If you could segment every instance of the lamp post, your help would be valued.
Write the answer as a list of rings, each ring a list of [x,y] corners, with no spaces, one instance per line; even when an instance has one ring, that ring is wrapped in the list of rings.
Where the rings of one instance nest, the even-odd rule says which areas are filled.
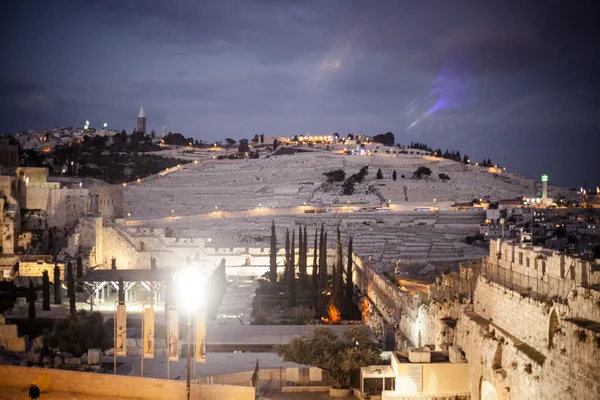
[[[191,348],[191,315],[201,307],[203,298],[202,290],[199,289],[205,281],[197,268],[183,269],[178,271],[175,276],[178,288],[178,300],[182,308],[188,312],[187,333],[187,349],[186,394],[186,399],[190,400],[190,372],[191,356],[190,352]]]

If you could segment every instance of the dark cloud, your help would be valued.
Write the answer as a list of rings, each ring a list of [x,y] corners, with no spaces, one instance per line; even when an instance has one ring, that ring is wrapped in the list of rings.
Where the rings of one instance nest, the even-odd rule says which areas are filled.
[[[395,132],[401,142],[424,141],[434,146],[458,149],[477,159],[490,156],[495,160],[507,152],[509,161],[526,173],[537,176],[540,169],[551,170],[561,149],[585,148],[598,137],[600,101],[600,30],[592,2],[522,1],[485,2],[433,0],[425,2],[334,0],[279,1],[275,0],[164,1],[158,0],[32,0],[25,2],[3,2],[0,17],[0,49],[4,62],[0,66],[0,131],[22,130],[40,126],[76,125],[83,121],[108,121],[110,126],[131,130],[140,105],[146,109],[149,126],[157,130],[165,123],[169,130],[211,141],[227,136],[238,138],[262,132],[286,135],[301,132]],[[559,179],[600,180],[595,169],[580,162],[551,173]],[[545,158],[539,148],[554,156]]]

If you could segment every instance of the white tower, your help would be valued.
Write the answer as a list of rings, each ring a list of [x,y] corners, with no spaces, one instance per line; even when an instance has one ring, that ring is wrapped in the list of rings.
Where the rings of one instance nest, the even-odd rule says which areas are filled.
[[[166,127],[164,124],[162,127],[162,138],[165,138],[166,134]]]
[[[547,199],[548,197],[548,187],[547,189],[548,181],[548,175],[544,174],[541,178],[542,182],[542,199]]]
[[[143,132],[144,136],[146,133],[146,118],[143,106],[141,106],[137,121],[137,131],[139,132]]]

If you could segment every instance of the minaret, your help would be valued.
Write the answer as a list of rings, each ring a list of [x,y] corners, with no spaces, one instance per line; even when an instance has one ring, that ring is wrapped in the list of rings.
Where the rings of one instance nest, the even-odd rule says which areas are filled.
[[[164,139],[166,135],[166,127],[164,124],[162,127],[162,138]]]
[[[548,175],[544,174],[541,178],[542,182],[542,199],[547,199],[548,195],[548,187],[547,189],[548,181]]]
[[[146,118],[143,106],[141,106],[137,121],[137,130],[138,132],[142,131],[145,136],[146,132]]]

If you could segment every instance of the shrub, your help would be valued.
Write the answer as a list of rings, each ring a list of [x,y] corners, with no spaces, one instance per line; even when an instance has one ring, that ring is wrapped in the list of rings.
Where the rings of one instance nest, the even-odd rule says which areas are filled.
[[[309,323],[313,320],[313,312],[310,308],[303,306],[296,306],[286,311],[286,317],[290,320],[291,324],[296,325],[305,325]]]
[[[346,180],[343,185],[343,194],[346,195],[350,195],[354,194],[354,179],[351,177]]]
[[[443,173],[440,173],[438,176],[440,180],[445,181],[451,180],[450,179],[450,178],[447,174]]]
[[[383,179],[383,174],[380,168],[379,168],[377,172],[376,177],[378,180]]]
[[[77,357],[81,356],[90,348],[99,348],[103,350],[107,347],[107,337],[108,333],[104,324],[103,315],[99,312],[90,312],[81,310],[76,313],[65,318],[59,320],[54,323],[52,331],[46,333],[44,340],[47,345],[51,347],[57,348],[61,351],[70,353]]]
[[[324,173],[324,174],[329,182],[340,182],[344,181],[346,175],[344,171],[340,169],[339,169],[328,172]]]
[[[417,168],[417,170],[413,173],[413,177],[420,179],[423,177],[428,177],[430,176],[432,172],[430,168],[423,166],[421,166]]]

